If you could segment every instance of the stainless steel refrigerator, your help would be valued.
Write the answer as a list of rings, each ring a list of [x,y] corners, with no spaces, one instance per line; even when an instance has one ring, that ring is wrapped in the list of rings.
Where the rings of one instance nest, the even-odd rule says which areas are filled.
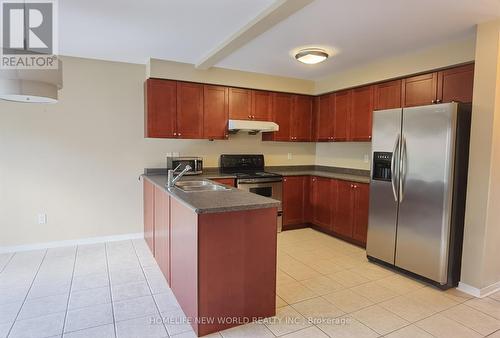
[[[375,111],[373,115],[372,155],[369,222],[367,244],[367,255],[369,259],[390,266],[444,288],[457,286],[460,274],[467,178],[471,109],[470,105],[448,103],[425,106]]]

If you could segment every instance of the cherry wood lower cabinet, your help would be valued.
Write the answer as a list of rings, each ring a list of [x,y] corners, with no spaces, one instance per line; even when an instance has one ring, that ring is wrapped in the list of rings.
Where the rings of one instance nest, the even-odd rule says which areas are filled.
[[[226,185],[233,187],[236,187],[235,180],[234,178],[211,178],[210,180]]]
[[[309,176],[289,176],[283,178],[283,199],[282,203],[283,209],[283,226],[290,226],[302,224],[306,222],[305,216],[306,204],[306,185],[308,185]]]
[[[369,184],[353,182],[314,176],[286,176],[283,182],[283,226],[288,226],[303,223],[309,223],[325,232],[353,242],[359,245],[366,245],[369,204]]]
[[[143,203],[144,225],[144,238],[152,253],[155,254],[154,237],[154,202],[155,188],[154,184],[144,178],[143,185]]]
[[[161,187],[144,178],[144,205],[145,237],[180,306],[190,321],[191,326],[198,336],[202,336],[246,323],[250,321],[274,316],[276,312],[276,262],[277,243],[276,220],[277,208],[272,208],[203,214],[198,214],[170,195]]]
[[[240,325],[253,318],[267,318],[275,315],[276,287],[276,245],[277,241],[276,222],[276,208],[205,214],[198,214],[171,197],[171,288],[182,309],[188,318],[199,319],[190,323],[194,331],[200,336]]]
[[[154,191],[154,255],[159,267],[166,279],[169,284],[170,282],[170,196],[163,191],[163,189],[155,186]]]

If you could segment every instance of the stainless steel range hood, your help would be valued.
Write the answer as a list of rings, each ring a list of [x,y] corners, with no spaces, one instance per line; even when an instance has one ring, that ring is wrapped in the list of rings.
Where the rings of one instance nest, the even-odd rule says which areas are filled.
[[[274,132],[279,130],[279,125],[273,122],[263,121],[238,120],[231,120],[230,118],[228,128],[231,133],[235,133],[239,131],[246,131],[252,134],[256,134],[260,132]]]

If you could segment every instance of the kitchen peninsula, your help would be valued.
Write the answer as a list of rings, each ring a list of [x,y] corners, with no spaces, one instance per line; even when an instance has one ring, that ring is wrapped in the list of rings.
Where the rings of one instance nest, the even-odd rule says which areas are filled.
[[[166,175],[144,175],[144,207],[145,237],[157,262],[181,307],[197,335],[201,336],[246,323],[250,321],[275,315],[276,290],[276,262],[277,240],[276,218],[279,201],[229,187],[225,190],[209,191],[185,192],[178,188],[166,188]]]

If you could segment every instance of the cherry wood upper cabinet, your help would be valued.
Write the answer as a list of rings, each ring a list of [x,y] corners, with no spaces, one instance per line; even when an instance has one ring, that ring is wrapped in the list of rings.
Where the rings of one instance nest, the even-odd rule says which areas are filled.
[[[403,100],[403,106],[408,107],[426,105],[432,104],[436,103],[437,97],[437,73],[429,73],[403,79],[403,88],[402,92]]]
[[[267,91],[263,91],[253,90],[252,93],[252,119],[260,121],[270,121],[272,117],[272,93]]]
[[[449,69],[438,72],[438,82],[437,103],[445,103],[454,101],[468,103],[472,102],[474,74],[474,63]]]
[[[177,82],[177,137],[181,138],[192,139],[203,138],[203,85],[201,84],[184,82]]]
[[[228,138],[228,87],[218,86],[204,85],[204,98],[203,137],[207,139],[224,139]]]
[[[279,129],[277,132],[267,133],[262,133],[262,139],[265,141],[291,141],[291,117],[293,102],[293,95],[289,94],[281,93],[273,93],[272,98],[272,117],[273,121],[279,125]]]
[[[283,225],[295,225],[299,224],[304,223],[304,211],[305,193],[304,195],[306,181],[307,177],[303,176],[291,176],[283,178]]]
[[[401,108],[401,100],[402,80],[395,80],[374,85],[374,110],[380,110],[397,108]]]
[[[311,141],[312,137],[312,99],[310,96],[302,95],[294,95],[293,100],[291,119],[291,141]]]
[[[337,181],[338,196],[336,206],[334,212],[335,216],[333,224],[333,231],[343,236],[348,237],[352,237],[353,229],[353,219],[354,197],[354,184],[350,182],[344,181]]]
[[[350,119],[350,131],[349,140],[354,141],[370,141],[372,136],[372,119],[374,104],[374,99],[373,86],[367,86],[363,87],[352,89],[352,101]]]
[[[155,186],[154,191],[154,209],[155,229],[154,234],[155,252],[154,256],[157,262],[159,267],[169,284],[170,284],[170,196],[160,188]]]
[[[163,80],[157,79],[148,79],[145,83],[145,137],[156,138],[169,138],[176,137],[176,132],[177,92],[177,85],[176,81]]]
[[[334,98],[335,103],[334,124],[334,141],[347,141],[349,138],[349,131],[351,106],[352,90],[346,90],[339,92],[335,93]]]
[[[144,236],[145,240],[153,255],[155,254],[154,239],[154,202],[155,188],[154,184],[147,180],[143,178],[143,197],[144,219]]]
[[[335,113],[335,94],[325,94],[327,95],[322,95],[317,98],[317,109],[315,115],[316,129],[315,136],[315,140],[320,141],[332,141],[334,137],[334,122],[333,124]]]
[[[357,241],[365,245],[366,245],[367,236],[367,232],[369,213],[369,185],[361,183],[354,183],[354,196],[353,219],[353,225],[352,238]]]
[[[332,186],[330,178],[313,177],[312,182],[312,187],[313,217],[313,224],[325,229],[326,230],[331,230],[331,223],[332,217],[331,206],[334,205],[331,200],[332,192]]]
[[[230,119],[247,120],[252,119],[252,90],[248,89],[233,88],[229,88],[229,115]]]

